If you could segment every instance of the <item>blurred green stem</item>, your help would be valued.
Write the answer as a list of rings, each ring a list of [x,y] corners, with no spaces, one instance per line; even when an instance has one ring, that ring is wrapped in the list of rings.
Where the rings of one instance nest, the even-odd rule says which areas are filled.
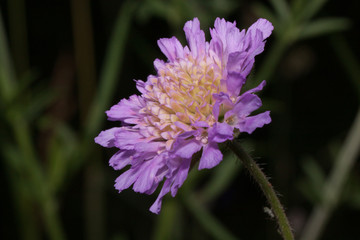
[[[91,104],[87,120],[83,125],[83,137],[84,141],[81,143],[79,161],[74,162],[73,171],[75,171],[79,168],[90,153],[89,150],[94,142],[88,139],[93,139],[96,135],[105,119],[105,109],[108,109],[112,98],[116,89],[117,81],[119,74],[120,74],[125,51],[125,45],[133,16],[137,5],[137,1],[130,1],[130,0],[123,3],[116,20],[113,32],[110,39],[100,74],[99,86],[97,88],[96,94]]]
[[[84,203],[84,223],[86,235],[86,239],[89,240],[105,239],[106,232],[105,228],[106,222],[106,204],[104,184],[105,178],[104,168],[101,156],[100,151],[93,151],[92,160],[87,163],[84,170],[84,195],[83,199]]]
[[[214,173],[211,174],[211,178],[201,192],[201,199],[203,203],[209,203],[213,201],[221,195],[228,187],[232,183],[234,179],[237,175],[242,166],[236,158],[232,153],[224,154],[221,164],[214,169]]]
[[[95,64],[94,50],[93,43],[93,34],[91,20],[91,15],[90,4],[89,0],[75,0],[71,1],[74,42],[75,57],[78,88],[79,101],[80,119],[83,124],[86,119],[89,107],[95,91],[95,82],[96,77]]]
[[[153,240],[159,240],[176,239],[175,234],[176,234],[175,230],[179,229],[177,223],[179,222],[179,218],[181,217],[180,207],[178,203],[179,202],[174,199],[167,199],[167,201],[163,203],[161,214],[157,217],[157,222],[154,229]]]
[[[289,45],[289,44],[285,39],[284,37],[279,37],[279,38],[275,40],[274,44],[271,47],[265,58],[263,63],[260,68],[256,73],[256,79],[254,82],[254,86],[259,84],[261,81],[265,79],[270,80],[279,62]]]
[[[26,178],[28,186],[31,186],[32,200],[27,202],[35,203],[40,207],[43,220],[50,239],[64,239],[60,223],[55,206],[55,202],[54,197],[49,189],[40,164],[36,155],[28,123],[20,108],[12,107],[5,112],[7,119],[6,119],[12,129],[16,143],[21,153],[21,169],[22,173]],[[8,47],[2,21],[2,17],[0,14],[0,88],[2,91],[0,96],[1,100],[4,104],[9,104],[14,96],[13,95],[16,89],[16,81],[8,51]],[[34,206],[24,206],[22,199],[14,200],[21,205],[19,207],[28,220],[35,221],[27,215],[31,213]],[[20,191],[24,191],[23,194],[16,195],[15,197],[20,198],[29,190],[24,187],[25,185],[24,181],[19,180],[15,183],[18,184],[14,192]],[[10,171],[15,171],[10,158],[7,162]],[[27,229],[27,226],[22,226],[22,229]]]
[[[16,179],[15,168],[16,170],[14,159],[10,158],[10,156],[5,156],[6,146],[2,146],[2,154],[4,154],[4,158],[6,159],[5,163],[9,171],[6,171],[11,183],[14,201],[14,207],[18,213],[18,216],[21,234],[19,235],[24,239],[36,239],[39,235],[39,230],[36,225],[35,221],[33,221],[33,214],[32,210],[29,206],[33,202],[27,198],[24,189],[23,181],[20,179]],[[13,97],[14,91],[16,85],[15,78],[12,65],[9,54],[7,40],[3,23],[2,13],[0,8],[0,97],[1,103],[5,105],[11,101]]]
[[[90,104],[94,98],[96,78],[94,50],[90,0],[73,0],[71,2],[74,44],[78,88],[80,121],[83,126],[86,122]],[[84,177],[84,209],[83,209],[85,221],[84,220],[85,235],[88,240],[105,239],[105,211],[103,181],[104,175],[100,157],[97,150],[88,160],[85,166]]]
[[[27,240],[40,239],[40,233],[38,225],[35,220],[34,222],[35,209],[31,207],[34,203],[33,199],[29,195],[28,187],[25,180],[21,175],[20,172],[19,159],[22,159],[21,155],[17,149],[12,149],[12,145],[8,144],[3,144],[1,147],[1,154],[2,152],[7,168],[12,171],[6,171],[7,178],[8,178],[11,186],[13,202],[13,206],[11,206],[17,214],[20,235],[21,239]],[[13,151],[19,154],[13,154],[12,151]]]
[[[357,90],[357,95],[360,103],[360,68],[357,66],[360,66],[360,63],[355,56],[354,52],[349,46],[346,41],[346,40],[343,36],[339,35],[335,35],[330,38],[330,42],[335,53],[338,56],[339,62],[344,68],[355,89]]]
[[[82,165],[84,161],[91,153],[88,149],[92,149],[94,142],[89,140],[94,138],[101,127],[101,125],[105,120],[105,110],[109,108],[110,102],[115,92],[118,78],[122,68],[122,64],[124,57],[126,42],[131,24],[131,21],[137,6],[137,1],[130,1],[130,0],[123,3],[114,25],[114,29],[109,42],[105,57],[100,74],[99,85],[96,90],[96,94],[91,104],[87,120],[83,125],[82,133],[84,141],[81,142],[80,151],[78,151],[78,161],[74,162],[71,170],[74,171],[78,170]]]
[[[189,193],[183,196],[183,199],[186,206],[194,216],[202,225],[207,231],[210,234],[215,238],[213,239],[226,240],[233,240],[238,239],[230,233],[227,229],[223,227],[221,223],[209,213],[205,207],[199,201],[194,194]]]
[[[278,224],[280,232],[284,240],[293,240],[294,238],[291,228],[282,206],[271,184],[265,175],[253,159],[249,156],[238,142],[235,140],[228,143],[228,147],[237,155],[237,157],[241,160],[252,176],[259,185],[268,201],[275,216]]]
[[[96,133],[99,129],[104,118],[104,110],[108,108],[111,100],[116,89],[117,79],[121,70],[122,63],[124,58],[125,46],[132,18],[137,5],[137,1],[125,1],[123,4],[117,18],[107,51],[100,76],[100,81],[98,89],[90,110],[88,119],[85,125],[85,136],[93,138]]]
[[[353,124],[350,129],[333,167],[329,177],[324,187],[322,196],[322,201],[316,206],[307,222],[302,234],[302,240],[313,240],[318,239],[331,214],[338,202],[345,182],[355,162],[360,150],[360,108],[359,110]]]
[[[22,162],[25,176],[28,176],[29,183],[32,188],[34,196],[33,196],[41,210],[44,223],[50,239],[57,240],[64,239],[59,217],[57,214],[56,203],[53,194],[48,187],[47,182],[37,159],[32,142],[28,125],[19,111],[15,110],[9,114],[9,119],[7,120],[11,123],[15,138],[23,157]]]

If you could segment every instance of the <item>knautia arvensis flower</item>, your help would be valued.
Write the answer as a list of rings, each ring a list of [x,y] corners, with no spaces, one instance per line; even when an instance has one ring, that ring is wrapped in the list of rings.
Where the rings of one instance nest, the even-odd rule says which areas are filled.
[[[255,129],[272,122],[268,111],[252,116],[248,116],[262,105],[260,98],[254,94],[263,88],[265,81],[255,88],[239,94],[254,63],[254,57],[264,50],[265,40],[271,34],[273,27],[271,23],[264,19],[260,19],[251,26],[247,31],[238,29],[235,24],[219,18],[215,20],[214,28],[210,30],[212,41],[206,42],[204,33],[200,28],[199,20],[195,18],[185,24],[184,29],[188,45],[183,47],[176,37],[158,39],[158,45],[167,58],[167,62],[157,59],[153,63],[158,74],[149,76],[146,82],[137,79],[136,85],[141,94],[131,96],[127,99],[123,99],[106,112],[109,120],[114,121],[120,121],[122,125],[101,132],[95,139],[96,143],[106,147],[115,147],[120,150],[110,159],[110,164],[115,170],[119,170],[130,164],[130,168],[116,179],[115,187],[119,192],[133,185],[134,191],[148,194],[152,194],[157,188],[160,183],[164,180],[160,194],[150,209],[153,213],[159,213],[163,196],[169,192],[174,196],[187,177],[193,156],[197,152],[201,153],[199,161],[198,169],[211,168],[220,163],[223,156],[217,144],[234,139],[234,134],[243,132],[252,133]]]

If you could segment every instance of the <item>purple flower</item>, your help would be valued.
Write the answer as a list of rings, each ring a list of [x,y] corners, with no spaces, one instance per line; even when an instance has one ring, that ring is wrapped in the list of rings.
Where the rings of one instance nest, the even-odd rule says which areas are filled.
[[[194,154],[202,150],[198,169],[211,168],[220,163],[223,156],[217,144],[233,139],[235,132],[246,132],[251,134],[255,129],[272,122],[268,111],[253,116],[249,115],[262,105],[260,98],[253,93],[263,89],[265,81],[255,88],[239,94],[254,63],[254,58],[264,50],[265,40],[271,34],[273,27],[271,23],[264,19],[260,19],[251,26],[247,31],[236,28],[236,24],[217,18],[214,25],[210,32],[212,38],[210,42],[206,42],[204,33],[200,28],[200,21],[195,18],[185,24],[184,29],[188,45],[184,47],[175,37],[158,39],[158,46],[168,59],[166,62],[156,59],[154,65],[157,71],[157,75],[150,75],[145,83],[139,79],[135,84],[142,95],[133,95],[128,99],[123,99],[106,112],[109,120],[122,122],[122,126],[113,128],[103,131],[95,138],[95,142],[105,147],[115,147],[120,150],[110,159],[110,164],[115,170],[119,170],[130,164],[130,168],[116,179],[115,187],[119,192],[133,185],[134,191],[148,194],[152,194],[157,188],[160,183],[164,180],[160,194],[149,210],[155,213],[159,213],[163,196],[169,192],[174,196],[187,177],[191,163]]]

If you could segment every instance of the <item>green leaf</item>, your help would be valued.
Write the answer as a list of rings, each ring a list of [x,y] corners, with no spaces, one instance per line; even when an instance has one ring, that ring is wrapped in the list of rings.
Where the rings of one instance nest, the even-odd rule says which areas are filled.
[[[14,207],[14,215],[17,215],[17,222],[22,239],[40,239],[39,227],[38,226],[37,221],[34,221],[34,215],[35,211],[33,207],[34,206],[34,202],[37,196],[36,192],[40,188],[37,186],[33,186],[29,180],[27,175],[26,170],[23,165],[23,156],[20,150],[15,146],[7,142],[1,144],[1,155],[3,155],[4,163],[6,167],[6,174],[11,187],[11,190]]]
[[[27,118],[28,122],[30,122],[38,117],[46,108],[50,106],[50,105],[54,100],[57,96],[57,94],[51,89],[41,88],[37,90],[33,90],[33,91],[34,92],[30,93],[29,101],[22,107],[24,107],[23,116]]]
[[[356,90],[358,96],[359,102],[360,100],[360,63],[358,57],[353,49],[350,48],[349,44],[344,37],[339,34],[336,35],[338,36],[333,36],[330,40],[333,49],[335,53],[338,57],[339,64],[342,65],[343,68],[349,79],[353,85],[354,90]]]
[[[342,202],[347,204],[354,208],[359,209],[360,209],[360,178],[357,173],[353,172],[350,176],[347,182],[344,187],[344,191],[342,195]]]
[[[305,0],[292,0],[290,4],[291,4],[291,10],[294,17],[299,16],[300,13],[302,13],[302,11],[307,4],[309,2]]]
[[[280,20],[285,20],[289,19],[291,15],[289,9],[289,7],[285,0],[270,0],[271,4],[275,10]]]
[[[280,25],[278,23],[279,21],[277,17],[268,7],[263,4],[259,3],[254,3],[254,10],[257,16],[264,18],[268,20],[275,26],[276,26]],[[274,31],[275,30],[277,30],[277,27],[275,27]]]
[[[14,146],[11,144],[4,142],[2,142],[2,147],[1,151],[4,158],[5,161],[6,159],[6,163],[9,168],[13,173],[14,174],[18,174],[21,172],[22,168],[21,164],[22,164],[21,160],[23,156],[22,155],[18,148]]]
[[[171,199],[167,198],[163,203],[162,209],[157,220],[157,222],[154,231],[153,239],[156,240],[177,239],[174,235],[178,227],[179,222],[181,222],[181,208],[176,199]]]
[[[196,218],[205,230],[211,235],[212,235],[213,239],[226,240],[231,240],[238,239],[223,226],[222,223],[217,220],[206,208],[198,199],[194,194],[187,194],[187,195],[183,197],[184,202],[189,211],[194,215],[194,218]]]
[[[318,13],[323,6],[328,1],[326,0],[310,0],[306,1],[308,2],[299,12],[299,13],[296,17],[296,18],[299,22],[303,22],[308,20],[310,19]]]
[[[342,18],[322,18],[324,19],[315,20],[308,24],[303,27],[299,34],[299,39],[303,39],[315,37],[325,34],[341,31],[343,31],[349,28],[350,24],[349,20]]]
[[[237,161],[235,156],[231,153],[227,153],[224,157],[222,161],[214,170],[215,172],[211,179],[208,182],[202,193],[202,197],[205,202],[210,202],[215,199],[224,192],[235,177],[242,165]]]
[[[302,161],[302,167],[305,174],[305,177],[299,182],[298,186],[299,188],[307,199],[314,203],[322,201],[321,200],[321,196],[323,188],[325,181],[325,175],[323,171],[314,158],[310,157],[308,157]]]
[[[60,190],[64,183],[66,178],[69,174],[69,170],[72,169],[72,165],[76,161],[75,157],[75,153],[78,147],[78,142],[76,137],[74,133],[65,125],[59,123],[59,125],[55,127],[54,135],[50,141],[49,146],[48,158],[49,160],[47,172],[47,180],[50,190],[55,193]]]
[[[164,19],[168,19],[169,17],[174,19],[174,21],[177,21],[178,17],[177,9],[175,8],[171,2],[167,1],[152,0],[148,0],[146,1],[140,5],[138,18],[143,21],[147,20],[150,16],[157,16]]]

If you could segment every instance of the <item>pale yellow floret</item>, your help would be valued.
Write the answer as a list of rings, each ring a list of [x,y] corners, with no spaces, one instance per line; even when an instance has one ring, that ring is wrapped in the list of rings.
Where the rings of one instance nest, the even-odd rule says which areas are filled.
[[[162,68],[158,70],[158,76],[152,76],[148,78],[148,83],[145,87],[146,92],[144,95],[147,101],[147,106],[139,111],[146,116],[144,118],[147,125],[145,128],[150,135],[166,142],[165,147],[169,150],[177,136],[185,131],[196,130],[192,123],[199,121],[207,122],[210,127],[218,120],[212,114],[213,106],[215,102],[212,94],[220,92],[220,81],[222,77],[222,71],[221,62],[216,55],[210,53],[211,57],[205,56],[201,59],[194,59],[190,53],[185,59],[180,59],[176,61],[168,63]],[[205,144],[207,141],[207,136],[203,135],[200,140]],[[178,122],[176,126],[174,122]]]

